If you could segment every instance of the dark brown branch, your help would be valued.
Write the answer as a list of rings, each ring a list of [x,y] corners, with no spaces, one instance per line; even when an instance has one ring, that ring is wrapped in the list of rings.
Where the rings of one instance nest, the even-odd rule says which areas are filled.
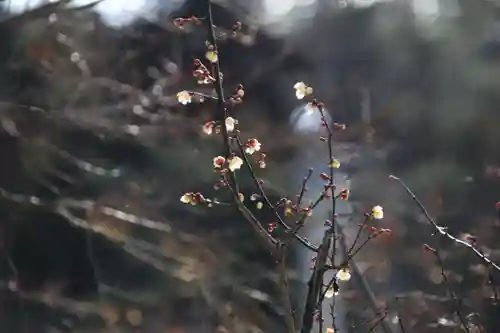
[[[313,326],[316,309],[323,285],[323,280],[328,254],[331,246],[333,230],[329,227],[325,232],[325,233],[315,261],[314,271],[308,283],[308,294],[307,294],[302,323],[301,333],[307,333],[311,332]]]
[[[213,65],[213,75],[215,79],[215,88],[217,96],[217,103],[218,111],[216,120],[221,123],[222,133],[224,144],[227,149],[226,158],[231,157],[231,144],[225,121],[228,116],[228,110],[224,96],[219,59]],[[286,224],[277,211],[275,206],[270,201],[265,192],[260,184],[249,160],[245,153],[244,146],[237,134],[235,139],[245,164],[266,205],[272,210],[279,224],[289,232],[292,228]],[[217,40],[215,32],[215,26],[213,20],[212,9],[210,0],[207,0],[207,14],[209,41],[213,48],[214,52],[218,53]],[[292,235],[303,244],[307,248],[313,251],[317,252],[317,247],[302,237],[296,234]],[[234,172],[231,172],[230,179],[232,184],[227,184],[231,187],[232,185],[237,195],[239,192],[237,186],[237,180]]]
[[[430,251],[434,254],[437,260],[441,270],[441,275],[446,286],[449,294],[453,301],[455,306],[455,311],[462,325],[467,332],[470,333],[470,330],[460,309],[461,303],[452,287],[447,275],[446,276],[445,270],[444,263],[438,249],[437,248]]]
[[[304,238],[297,234],[283,219],[278,212],[275,205],[270,201],[258,179],[246,154],[244,150],[244,146],[239,137],[236,137],[237,143],[245,164],[250,174],[252,179],[260,194],[266,204],[273,212],[278,223],[290,234],[295,238],[303,245],[310,250],[316,252],[318,251],[318,248],[313,244]]]
[[[230,179],[225,178],[236,205],[238,209],[245,219],[249,221],[252,227],[258,234],[264,242],[267,248],[271,250],[275,248],[278,243],[274,239],[248,209],[240,200],[239,195],[238,184],[236,176],[234,172],[229,172]],[[215,88],[217,96],[217,106],[218,110],[217,115],[217,119],[221,124],[222,134],[227,158],[231,157],[231,145],[229,136],[225,121],[228,115],[228,112],[224,95],[219,61],[216,61],[213,66],[215,81]],[[210,43],[214,49],[215,52],[218,52],[213,20],[211,1],[207,0],[207,26]]]
[[[313,169],[311,167],[308,171],[307,175],[304,177],[299,195],[297,199],[297,204],[296,202],[297,207],[300,207],[301,204],[305,193],[307,190],[307,184],[313,173]]]
[[[389,178],[398,181],[415,202],[418,206],[426,218],[429,223],[433,226],[437,233],[439,235],[452,241],[457,244],[464,246],[468,248],[479,258],[493,268],[500,271],[500,266],[484,255],[481,251],[476,248],[471,244],[457,238],[453,236],[447,232],[445,227],[439,226],[434,219],[430,215],[426,208],[416,196],[404,182],[399,178],[393,175],[390,175]]]
[[[336,226],[339,234],[341,235],[340,240],[345,255],[351,263],[351,265],[353,272],[358,278],[360,280],[362,289],[369,301],[371,309],[375,314],[378,312],[376,296],[369,284],[367,280],[355,262],[354,262],[352,254],[347,253],[347,246],[345,242],[346,238],[344,234],[343,227],[338,224]],[[394,331],[387,321],[385,316],[380,323],[382,328],[385,333],[394,333]]]

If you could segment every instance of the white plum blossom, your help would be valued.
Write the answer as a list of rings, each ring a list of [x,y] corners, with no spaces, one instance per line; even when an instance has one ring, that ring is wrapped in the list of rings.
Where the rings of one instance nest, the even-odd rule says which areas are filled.
[[[343,268],[338,271],[336,275],[337,280],[342,281],[349,281],[351,277],[351,275],[347,269],[345,268]]]
[[[308,86],[303,82],[297,82],[294,86],[295,91],[296,89],[296,95],[297,99],[301,100],[302,99],[306,96],[311,95],[313,92],[313,88],[309,86]]]
[[[221,169],[224,165],[226,163],[226,159],[222,156],[217,156],[213,158],[213,164],[214,168],[219,169]]]
[[[374,206],[372,209],[371,216],[375,219],[383,219],[384,216],[383,209],[381,206]]]
[[[325,297],[327,298],[331,298],[338,295],[338,291],[332,286],[328,288],[325,293]]]
[[[190,192],[188,193],[186,193],[181,196],[180,201],[185,204],[193,204],[193,201],[194,193]]]
[[[251,155],[255,153],[256,152],[260,151],[261,147],[261,144],[257,139],[253,138],[248,140],[247,141],[245,151],[247,154]]]
[[[191,94],[187,91],[182,91],[178,93],[177,94],[177,99],[179,103],[183,105],[187,105],[187,104],[191,103],[192,99]]]
[[[225,119],[225,123],[227,131],[230,132],[234,131],[236,123],[237,125],[238,123],[238,121],[232,117],[228,117]]]
[[[239,157],[237,156],[233,156],[235,157],[230,158],[228,162],[228,166],[229,170],[233,172],[236,170],[240,169],[243,164],[243,160]]]
[[[333,159],[329,164],[330,167],[333,168],[337,169],[340,168],[340,161],[336,160],[338,159]]]
[[[213,50],[210,50],[206,52],[205,57],[212,63],[217,63],[218,59],[218,57],[217,52]]]

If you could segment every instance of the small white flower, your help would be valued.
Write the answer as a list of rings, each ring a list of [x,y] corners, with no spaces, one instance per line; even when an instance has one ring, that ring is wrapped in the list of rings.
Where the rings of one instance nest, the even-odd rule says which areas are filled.
[[[338,290],[337,292],[333,286],[329,287],[325,293],[325,297],[327,298],[331,298],[338,295]]]
[[[329,166],[336,169],[340,168],[340,163],[337,159],[333,159],[329,164]]]
[[[384,216],[383,209],[381,206],[374,206],[372,209],[372,210],[371,214],[374,219],[383,219]]]
[[[337,280],[342,281],[349,281],[351,277],[351,275],[347,269],[343,268],[338,271],[336,275]]]
[[[261,144],[257,139],[253,138],[252,139],[248,139],[246,145],[245,152],[250,155],[254,154],[256,152],[260,151],[261,147]]]
[[[182,91],[178,93],[177,94],[177,99],[180,104],[186,105],[190,103],[191,103],[192,99],[191,94],[187,91]]]
[[[228,166],[229,170],[233,172],[236,170],[240,169],[243,163],[243,161],[240,157],[236,156],[234,157],[233,157],[229,160],[229,164]]]
[[[198,193],[189,192],[184,194],[183,194],[180,199],[181,202],[185,204],[189,204],[193,206],[195,206],[201,203],[205,203],[209,204],[212,202],[208,199],[204,198],[202,194]],[[130,219],[132,215],[121,213],[125,214],[121,219],[126,220],[130,220]],[[114,216],[117,217],[115,212]]]
[[[208,60],[212,63],[216,63],[218,61],[218,57],[217,52],[216,52],[213,50],[208,50],[205,55]]]
[[[185,193],[185,194],[181,196],[180,201],[185,204],[188,204],[192,202],[192,199],[193,193]]]
[[[218,156],[213,158],[213,164],[214,168],[215,168],[219,169],[223,167],[226,161],[226,159],[222,156]]]
[[[237,120],[231,117],[227,117],[225,120],[225,123],[227,131],[230,132],[234,131],[235,127],[235,126],[238,122]]]
[[[296,89],[296,98],[300,100],[304,98],[305,96],[310,95],[313,93],[313,88],[308,86],[303,82],[297,82],[294,86],[295,91]]]

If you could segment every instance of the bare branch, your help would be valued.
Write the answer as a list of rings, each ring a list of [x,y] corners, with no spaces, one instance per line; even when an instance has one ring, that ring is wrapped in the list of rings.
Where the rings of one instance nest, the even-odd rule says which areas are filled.
[[[390,175],[389,178],[398,181],[415,202],[418,206],[424,215],[427,220],[434,228],[439,235],[444,237],[450,240],[459,245],[465,246],[471,250],[476,256],[496,270],[500,271],[500,266],[494,262],[486,256],[480,250],[476,248],[471,244],[455,237],[446,231],[446,228],[438,225],[434,219],[430,215],[426,208],[411,190],[405,183],[404,181],[394,175]]]

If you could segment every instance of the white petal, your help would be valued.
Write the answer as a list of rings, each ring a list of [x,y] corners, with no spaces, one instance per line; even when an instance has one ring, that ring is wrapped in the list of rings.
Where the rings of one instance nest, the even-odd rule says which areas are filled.
[[[300,100],[304,98],[305,96],[304,92],[299,90],[297,90],[296,93],[296,98]]]

